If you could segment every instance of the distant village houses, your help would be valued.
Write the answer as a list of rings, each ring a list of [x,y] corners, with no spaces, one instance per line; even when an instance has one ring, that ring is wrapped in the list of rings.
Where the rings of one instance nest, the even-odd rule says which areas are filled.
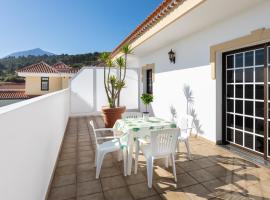
[[[27,99],[38,96],[53,92],[64,89],[68,87],[71,79],[78,71],[78,69],[74,68],[68,66],[62,62],[59,62],[51,66],[46,63],[44,61],[22,68],[16,71],[17,75],[25,78],[25,83],[4,83],[0,84],[0,107],[6,105]]]

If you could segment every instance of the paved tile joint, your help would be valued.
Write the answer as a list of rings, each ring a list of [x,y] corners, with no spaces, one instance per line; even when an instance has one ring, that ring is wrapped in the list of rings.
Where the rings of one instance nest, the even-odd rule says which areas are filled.
[[[101,117],[82,117],[78,118],[70,118],[64,139],[63,144],[49,195],[49,200],[101,200],[105,199],[110,200],[132,200],[143,199],[147,200],[166,199],[174,200],[175,199],[245,199],[266,199],[270,200],[270,169],[259,166],[240,157],[203,139],[192,137],[190,143],[193,157],[193,161],[188,161],[186,157],[186,151],[184,145],[180,144],[180,152],[176,156],[178,182],[176,184],[172,177],[172,169],[164,167],[162,160],[157,160],[154,167],[153,189],[147,189],[146,164],[143,156],[139,156],[139,167],[138,174],[126,177],[123,176],[123,169],[122,162],[117,162],[117,155],[113,154],[107,155],[102,166],[101,174],[99,179],[95,179],[95,171],[94,162],[95,150],[94,137],[91,129],[88,125],[89,120],[93,120],[98,127],[105,127]]]

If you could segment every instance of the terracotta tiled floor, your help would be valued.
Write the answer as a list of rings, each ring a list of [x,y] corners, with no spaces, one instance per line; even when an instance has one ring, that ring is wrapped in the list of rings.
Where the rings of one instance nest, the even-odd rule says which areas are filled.
[[[181,152],[176,157],[178,182],[176,184],[172,177],[172,168],[166,169],[163,165],[162,160],[155,163],[154,172],[153,189],[148,189],[147,185],[146,168],[143,156],[140,156],[139,169],[139,174],[123,177],[122,162],[117,162],[116,155],[111,154],[106,157],[102,166],[101,175],[99,179],[95,179],[94,157],[94,140],[92,132],[88,125],[89,120],[93,119],[98,127],[104,127],[103,120],[99,117],[83,117],[81,118],[71,118],[66,131],[65,137],[49,197],[50,200],[60,199],[99,200],[107,199],[110,200],[132,200],[143,199],[147,200],[168,199],[179,199],[183,200],[188,199],[266,199],[270,200],[270,169],[258,166],[234,154],[203,139],[195,138],[190,139],[193,158],[192,162],[187,160],[184,147],[181,143]]]

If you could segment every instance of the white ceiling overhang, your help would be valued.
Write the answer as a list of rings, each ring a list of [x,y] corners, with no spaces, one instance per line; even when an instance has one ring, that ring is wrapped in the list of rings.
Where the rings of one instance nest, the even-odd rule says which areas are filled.
[[[226,19],[231,18],[246,10],[250,9],[260,3],[265,1],[263,0],[207,0],[196,7],[167,26],[161,30],[157,32],[140,44],[133,49],[134,55],[138,56],[142,56],[147,54],[152,51],[154,51],[181,39],[189,35],[202,30]]]

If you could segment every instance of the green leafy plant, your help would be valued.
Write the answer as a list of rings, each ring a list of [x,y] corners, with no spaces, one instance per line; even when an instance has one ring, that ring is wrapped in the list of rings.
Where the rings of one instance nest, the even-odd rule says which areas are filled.
[[[152,94],[144,93],[141,95],[141,99],[143,103],[146,107],[146,113],[148,113],[148,107],[151,102],[153,102],[153,95]]]
[[[124,44],[126,45],[122,46],[121,53],[122,53],[124,57],[125,58],[119,57],[122,58],[122,62],[120,63],[116,60],[117,63],[120,68],[120,80],[122,77],[123,81],[124,81],[126,77],[127,61],[129,53],[130,54],[132,54],[132,52],[131,48],[129,44]],[[119,95],[117,105],[120,106],[120,95],[122,88],[119,91]],[[123,67],[123,79],[122,76],[122,70],[121,70]]]
[[[104,64],[104,85],[106,94],[110,108],[115,108],[116,106],[120,107],[120,94],[122,89],[125,88],[125,83],[127,64],[127,55],[131,53],[130,46],[128,45],[123,45],[121,53],[124,55],[119,57],[114,61],[112,60],[110,54],[106,52],[101,54],[99,58]],[[111,68],[112,68],[114,67],[118,68],[119,72],[119,76],[113,75],[111,73]]]

